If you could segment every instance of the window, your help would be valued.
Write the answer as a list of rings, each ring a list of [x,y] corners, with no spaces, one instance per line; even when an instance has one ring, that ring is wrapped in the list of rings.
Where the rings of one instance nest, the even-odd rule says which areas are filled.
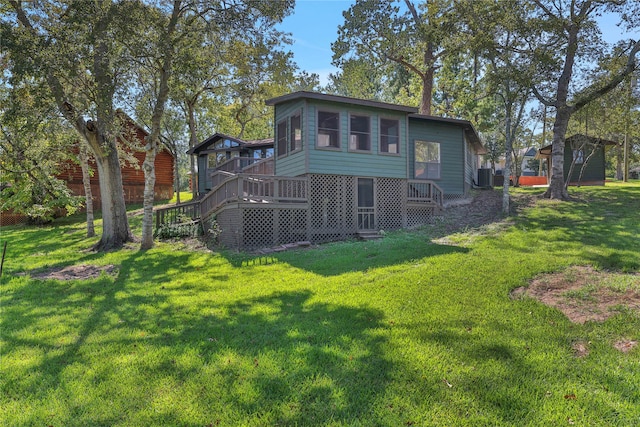
[[[370,118],[366,116],[350,115],[349,150],[366,151],[371,151],[370,136]]]
[[[331,147],[338,148],[340,147],[339,138],[339,113],[335,112],[318,111],[318,124],[317,147]]]
[[[584,162],[584,150],[580,149],[574,149],[573,152],[573,159],[576,165],[577,164],[583,164]]]
[[[440,169],[441,165],[440,160],[440,143],[435,142],[415,141],[415,178],[420,179],[440,179]]]
[[[399,154],[399,128],[400,124],[399,120],[395,120],[380,118],[380,153]]]
[[[277,127],[277,153],[278,157],[283,156],[287,154],[287,119],[278,122]]]
[[[207,166],[209,169],[213,169],[216,168],[216,154],[208,154],[207,157]]]
[[[301,110],[293,114],[284,118],[277,123],[276,130],[276,148],[277,156],[280,157],[285,156],[290,153],[302,149],[302,115]],[[266,157],[270,157],[269,152]]]
[[[217,142],[214,147],[216,149],[221,149],[234,147],[238,147],[241,145],[235,141],[233,141],[228,139],[224,139],[222,140]]]
[[[298,112],[290,117],[290,150],[291,152],[302,148],[302,139],[301,118],[301,114]]]

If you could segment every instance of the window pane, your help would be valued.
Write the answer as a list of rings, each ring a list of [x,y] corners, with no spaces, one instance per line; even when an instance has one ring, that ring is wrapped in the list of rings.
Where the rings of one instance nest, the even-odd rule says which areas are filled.
[[[216,154],[217,158],[217,166],[219,166],[227,160],[227,156],[225,152],[219,152]]]
[[[425,179],[440,179],[440,144],[435,142],[415,141],[415,170],[414,174],[416,178]]]
[[[374,202],[373,179],[367,178],[358,178],[358,207],[374,207]]]
[[[317,145],[320,147],[339,147],[339,113],[319,111],[318,114],[318,132]]]
[[[380,151],[384,153],[388,153],[399,154],[399,120],[381,119],[380,124]]]
[[[301,149],[302,147],[301,117],[299,112],[291,117],[290,122],[291,131],[290,140],[291,147],[290,150],[293,151],[297,149]]]
[[[281,120],[283,121],[278,122],[277,129],[277,150],[278,156],[286,155],[287,151],[287,125],[286,120]]]
[[[354,150],[370,151],[370,118],[367,116],[358,116],[352,115],[350,118],[350,126],[349,149]]]

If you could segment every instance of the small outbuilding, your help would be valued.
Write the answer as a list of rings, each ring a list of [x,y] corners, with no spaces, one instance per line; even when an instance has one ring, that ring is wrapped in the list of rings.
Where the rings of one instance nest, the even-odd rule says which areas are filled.
[[[605,181],[605,153],[606,147],[618,145],[616,142],[595,137],[578,134],[565,139],[564,162],[564,179],[569,181],[569,185],[604,185]],[[552,165],[552,144],[539,149],[535,159],[545,159],[547,163],[547,170],[551,171]]]

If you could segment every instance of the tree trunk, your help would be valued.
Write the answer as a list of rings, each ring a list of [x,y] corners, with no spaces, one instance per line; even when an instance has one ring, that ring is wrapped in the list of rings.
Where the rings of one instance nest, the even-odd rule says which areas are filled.
[[[503,197],[502,210],[504,214],[509,215],[510,211],[510,195],[509,191],[510,185],[510,180],[512,169],[512,155],[513,147],[511,125],[512,110],[510,102],[506,102],[505,109],[505,162],[505,166],[503,174],[504,178],[503,187]]]
[[[423,86],[421,96],[421,101],[419,111],[420,114],[431,115],[432,109],[432,97],[434,81],[434,73],[435,69],[433,49],[430,44],[424,54],[424,64],[426,69],[422,78]]]
[[[569,196],[564,184],[564,163],[565,137],[570,115],[569,109],[566,107],[558,109],[553,129],[552,156],[552,163],[549,187],[543,196],[551,199],[564,200],[569,200]]]
[[[101,239],[94,247],[95,250],[103,251],[120,248],[125,243],[129,241],[133,241],[133,236],[130,230],[126,213],[126,205],[125,205],[121,170],[115,143],[111,144],[112,145],[103,155],[99,155],[94,151],[98,174],[100,188],[102,216],[103,222],[103,231]]]
[[[616,147],[616,179],[619,180],[623,180],[623,159],[622,152],[624,148],[623,144],[618,143]]]
[[[83,184],[85,195],[86,218],[87,224],[87,237],[91,237],[95,236],[95,234],[93,204],[93,199],[90,181],[90,174],[88,160],[89,160],[86,145],[81,143],[79,146],[79,153]]]
[[[178,170],[178,156],[176,151],[174,154],[173,152],[174,162],[174,185],[176,196],[176,203],[178,206],[181,202],[180,195],[180,180]]]
[[[180,0],[174,0],[172,14],[167,26],[166,32],[160,38],[160,50],[164,56],[157,71],[159,75],[158,90],[151,122],[151,131],[146,140],[146,153],[142,168],[145,176],[145,182],[143,202],[143,210],[141,250],[146,250],[153,247],[153,207],[155,184],[155,159],[160,146],[160,129],[162,118],[169,93],[169,81],[171,74],[173,55],[172,35],[174,34],[182,8]]]
[[[187,101],[188,121],[189,130],[190,136],[189,145],[191,149],[196,146],[198,142],[197,135],[197,125],[195,117],[195,113],[194,102]],[[198,181],[196,169],[195,164],[195,159],[194,155],[190,155],[190,167],[192,192],[193,200],[195,200],[197,196],[198,190]]]
[[[155,174],[155,161],[157,150],[154,143],[154,147],[146,151],[145,159],[142,166],[144,174],[145,181],[143,201],[143,213],[142,230],[141,249],[143,250],[150,249],[153,245],[153,208],[155,184],[156,177]]]

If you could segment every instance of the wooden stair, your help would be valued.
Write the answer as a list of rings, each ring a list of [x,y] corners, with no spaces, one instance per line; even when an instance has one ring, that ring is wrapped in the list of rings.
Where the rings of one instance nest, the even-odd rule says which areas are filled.
[[[364,230],[362,231],[358,231],[357,234],[358,238],[361,240],[367,241],[379,239],[383,238],[383,236],[379,231],[375,230]]]

